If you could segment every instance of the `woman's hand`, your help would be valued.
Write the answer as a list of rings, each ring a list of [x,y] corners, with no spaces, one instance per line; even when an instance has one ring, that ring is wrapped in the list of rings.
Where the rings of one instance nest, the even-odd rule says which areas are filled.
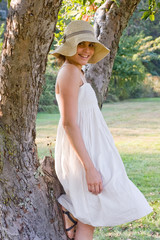
[[[86,177],[88,188],[88,190],[92,193],[96,195],[102,192],[103,188],[102,183],[102,179],[100,174],[96,169],[94,166],[93,168],[86,171]]]

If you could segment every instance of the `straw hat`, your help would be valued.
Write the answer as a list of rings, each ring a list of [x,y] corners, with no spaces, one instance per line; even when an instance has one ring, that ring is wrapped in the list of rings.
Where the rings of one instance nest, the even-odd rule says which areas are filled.
[[[108,54],[110,50],[98,41],[94,35],[94,30],[92,26],[87,22],[82,20],[78,20],[71,22],[66,28],[64,34],[63,40],[61,45],[55,50],[50,53],[57,57],[60,55],[68,56],[72,56],[76,54],[77,50],[77,46],[79,43],[84,41],[93,42],[95,43],[95,49],[94,54],[89,61],[89,63],[96,63],[102,59]]]

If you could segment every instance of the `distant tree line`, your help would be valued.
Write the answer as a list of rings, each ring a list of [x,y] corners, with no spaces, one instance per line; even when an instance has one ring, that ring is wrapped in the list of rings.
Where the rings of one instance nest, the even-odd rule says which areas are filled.
[[[148,97],[155,97],[160,96],[160,56],[160,37],[159,33],[160,25],[159,19],[160,17],[160,13],[157,13],[154,21],[150,21],[150,19],[145,20],[141,20],[142,14],[141,9],[144,9],[145,5],[145,1],[141,1],[137,9],[130,20],[128,26],[124,32],[119,44],[119,48],[117,54],[114,64],[111,80],[109,86],[109,88],[107,100],[121,100],[129,98]]]
[[[159,56],[160,48],[160,37],[155,39],[151,36],[146,36],[142,32],[133,36],[131,35],[127,35],[126,30],[121,38],[116,58],[114,64],[111,80],[109,86],[108,96],[107,100],[121,100],[129,98],[148,97],[155,97],[160,96],[160,77],[159,80],[159,85],[158,83],[159,88],[156,89],[154,79],[158,79],[159,74],[160,76],[160,71],[158,67],[158,63],[160,66],[160,54]],[[155,75],[158,78],[154,78]]]

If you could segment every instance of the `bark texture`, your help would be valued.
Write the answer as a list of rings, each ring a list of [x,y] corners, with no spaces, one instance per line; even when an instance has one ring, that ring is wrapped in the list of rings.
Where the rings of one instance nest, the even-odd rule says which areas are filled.
[[[49,164],[50,168],[50,175],[46,175],[42,176],[41,168],[39,165],[35,140],[36,135],[35,126],[38,102],[44,80],[44,75],[46,67],[47,56],[52,42],[56,24],[58,12],[61,4],[61,0],[12,0],[7,21],[7,26],[1,59],[0,88],[0,184],[0,240],[52,240],[67,239],[65,234],[59,207],[55,199],[60,195],[62,189],[53,171],[53,163],[52,159],[45,159],[43,166],[44,170]]]
[[[111,75],[114,61],[115,57],[118,47],[119,41],[123,31],[127,25],[129,19],[132,15],[136,7],[140,0],[120,0],[119,8],[114,1],[107,0],[97,11],[95,15],[95,22],[94,24],[96,36],[98,40],[110,49],[110,54],[105,58],[96,64],[94,65],[88,65],[86,68],[85,73],[87,81],[91,83],[96,93],[98,100],[100,108],[101,108],[104,101],[107,95],[107,90]]]

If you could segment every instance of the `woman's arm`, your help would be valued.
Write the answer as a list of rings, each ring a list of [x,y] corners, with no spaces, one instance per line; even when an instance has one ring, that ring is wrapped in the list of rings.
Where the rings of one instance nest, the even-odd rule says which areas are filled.
[[[57,86],[59,90],[61,105],[61,112],[62,122],[63,126],[72,146],[74,149],[85,169],[86,173],[86,178],[88,186],[88,190],[93,193],[96,194],[100,193],[102,190],[102,180],[100,174],[95,168],[92,161],[91,160],[87,151],[82,137],[80,129],[77,123],[78,109],[78,100],[79,88],[81,84],[80,71],[78,68],[73,65],[68,65],[64,67],[63,68],[58,75],[57,84]]]

